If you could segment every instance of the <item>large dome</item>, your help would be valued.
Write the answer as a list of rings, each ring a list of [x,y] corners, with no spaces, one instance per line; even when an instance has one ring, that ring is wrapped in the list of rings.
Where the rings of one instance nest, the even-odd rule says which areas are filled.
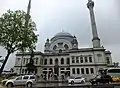
[[[59,32],[61,33],[57,33],[54,37],[73,37],[70,33],[66,32]]]

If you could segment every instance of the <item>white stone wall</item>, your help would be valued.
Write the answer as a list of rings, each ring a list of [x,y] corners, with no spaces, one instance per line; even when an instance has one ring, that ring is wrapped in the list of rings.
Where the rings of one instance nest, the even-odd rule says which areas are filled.
[[[73,49],[72,48],[71,42],[65,39],[59,39],[51,43],[50,48],[51,51],[54,51],[53,48],[56,44],[57,48],[56,50],[61,50],[59,49],[65,50],[64,45],[67,44],[69,48],[69,49]],[[63,46],[61,47],[57,46],[59,45],[57,44],[62,42],[63,44]]]
[[[52,55],[43,56],[41,55],[34,55],[34,62],[37,67],[37,73],[40,77],[41,74],[43,74],[43,69],[46,68],[48,73],[49,71],[50,67],[51,68],[53,69],[53,73],[54,71],[55,60],[56,58],[58,59],[59,71],[59,76],[63,73],[61,72],[65,72],[69,71],[68,69],[70,68],[70,76],[81,76],[89,78],[94,76],[94,75],[98,74],[98,70],[102,68],[107,68],[107,65],[104,64],[108,63],[106,61],[106,57],[110,57],[111,59],[111,55],[106,55],[104,51],[88,51],[87,53],[87,48],[85,52],[77,52],[77,51],[73,53],[69,53],[65,55],[57,55],[57,54],[52,56]],[[16,73],[17,71],[18,75],[20,71],[21,61],[22,56],[18,56],[17,55],[16,60],[15,66],[19,66],[20,67],[15,67],[14,69]],[[24,59],[22,61],[22,66],[25,66],[21,68],[23,69],[21,70],[26,69],[25,64],[27,60],[25,59],[25,62]],[[61,64],[61,58],[65,59],[64,60],[64,64]],[[69,64],[65,64],[67,63],[67,58],[69,58],[70,62]],[[29,58],[31,57],[27,55],[22,58],[25,58]],[[50,59],[52,59],[53,63],[51,65],[50,63]],[[45,63],[45,59],[47,59],[47,64],[43,64]],[[83,74],[81,69],[84,69],[84,74]],[[74,74],[72,69],[75,69],[75,73]],[[73,63],[72,59],[73,61],[72,57],[74,57],[74,63]],[[87,74],[86,70],[87,68],[89,72]],[[37,63],[36,65],[36,58],[38,58]],[[81,62],[81,61],[81,56],[83,60],[83,62]],[[91,69],[93,69],[93,71],[91,74]],[[89,57],[91,57],[91,62],[89,58]],[[79,72],[76,71],[79,69]],[[18,59],[19,58],[21,59]]]

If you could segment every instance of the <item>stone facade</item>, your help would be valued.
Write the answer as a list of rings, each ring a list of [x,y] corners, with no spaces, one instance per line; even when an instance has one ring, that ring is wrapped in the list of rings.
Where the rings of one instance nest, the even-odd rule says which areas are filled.
[[[63,75],[72,76],[76,76],[91,77],[97,74],[98,74],[98,70],[102,68],[106,68],[109,66],[107,65],[112,65],[112,60],[110,51],[106,51],[104,47],[96,48],[83,48],[79,49],[78,46],[77,38],[68,33],[64,32],[61,32],[59,33],[49,40],[50,39],[47,39],[44,47],[44,53],[40,52],[34,52],[34,65],[37,66],[37,75],[45,74],[49,75],[47,74],[53,73],[51,74],[56,74],[59,76]],[[17,53],[16,56],[16,60],[14,68],[14,71],[19,74],[27,74],[26,68],[26,64],[29,62],[30,58],[30,53],[28,52],[23,53],[25,54],[19,53]],[[22,69],[21,71],[20,73],[20,69]]]

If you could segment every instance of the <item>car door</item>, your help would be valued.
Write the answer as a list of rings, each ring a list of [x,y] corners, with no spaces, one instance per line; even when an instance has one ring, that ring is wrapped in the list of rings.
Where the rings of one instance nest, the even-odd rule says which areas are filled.
[[[80,83],[81,81],[81,77],[76,77],[74,80],[75,83]]]
[[[21,76],[17,77],[14,81],[14,85],[21,85],[22,77],[23,76]]]
[[[23,76],[22,85],[25,85],[27,81],[29,78],[29,76]]]

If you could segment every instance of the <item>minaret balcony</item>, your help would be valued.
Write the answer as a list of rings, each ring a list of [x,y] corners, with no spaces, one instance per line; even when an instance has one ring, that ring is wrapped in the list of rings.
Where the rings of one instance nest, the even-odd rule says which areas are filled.
[[[93,9],[94,5],[94,2],[92,0],[88,2],[87,5],[88,8],[92,7]]]

